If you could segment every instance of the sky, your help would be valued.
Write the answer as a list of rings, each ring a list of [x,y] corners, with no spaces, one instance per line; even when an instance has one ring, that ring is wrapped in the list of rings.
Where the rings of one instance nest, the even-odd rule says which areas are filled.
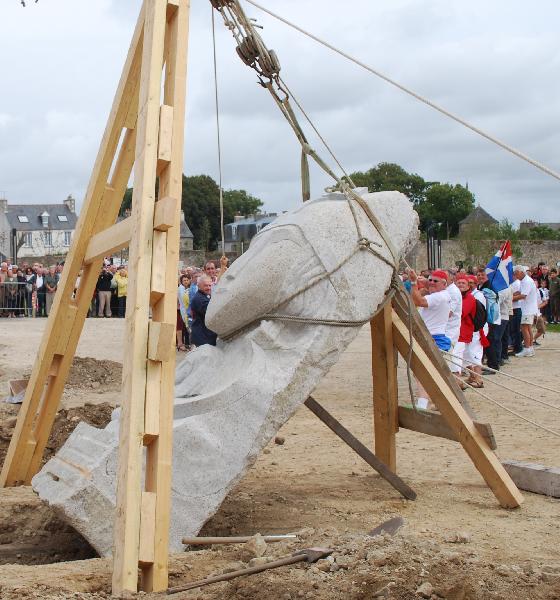
[[[443,0],[260,0],[260,3],[555,170],[560,172],[560,39],[556,28],[560,19],[560,3],[550,0],[533,3],[517,0],[472,0],[468,3]],[[27,0],[25,9],[18,0],[0,0],[0,194],[13,203],[59,203],[71,193],[81,205],[141,4],[141,0]],[[499,220],[560,222],[560,182],[513,156],[243,1],[247,16],[257,18],[266,45],[276,51],[282,66],[282,75],[347,171],[366,170],[381,162],[394,162],[430,181],[467,184],[481,206]],[[294,208],[301,202],[300,146],[267,91],[257,85],[255,74],[238,59],[231,35],[216,14],[223,178],[224,189],[243,189],[264,200],[264,209],[272,213]],[[206,174],[218,179],[211,34],[211,9],[209,0],[191,0],[184,171],[187,175]],[[311,170],[312,198],[320,195],[331,180],[313,166]],[[326,153],[313,133],[304,127],[313,146],[326,158]]]

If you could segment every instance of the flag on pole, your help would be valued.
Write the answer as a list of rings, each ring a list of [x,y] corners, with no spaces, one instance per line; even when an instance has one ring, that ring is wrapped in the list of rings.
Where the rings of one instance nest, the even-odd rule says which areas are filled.
[[[514,281],[513,272],[512,251],[509,239],[500,248],[487,264],[485,271],[492,287],[498,292],[507,288]]]

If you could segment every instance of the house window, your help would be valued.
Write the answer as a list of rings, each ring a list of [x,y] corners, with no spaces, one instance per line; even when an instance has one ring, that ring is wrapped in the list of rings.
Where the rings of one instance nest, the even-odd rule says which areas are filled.
[[[45,247],[52,247],[52,233],[50,232],[45,232],[43,233],[44,239],[44,243]]]
[[[58,215],[58,220],[61,222],[68,222],[68,219],[66,215]]]
[[[72,236],[72,232],[70,231],[64,231],[64,246],[69,247],[71,243]]]
[[[31,231],[23,234],[22,233],[23,247],[31,248],[32,246],[32,235]]]
[[[29,221],[28,217],[25,215],[18,215],[18,221],[21,223],[28,223]]]

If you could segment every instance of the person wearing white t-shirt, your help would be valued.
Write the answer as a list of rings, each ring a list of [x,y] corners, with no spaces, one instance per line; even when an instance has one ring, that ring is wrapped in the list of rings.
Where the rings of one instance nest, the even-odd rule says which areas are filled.
[[[513,314],[510,324],[510,335],[513,348],[514,354],[521,352],[523,348],[522,344],[521,325],[521,319],[522,315],[521,306],[521,300],[515,300],[516,294],[520,293],[520,281],[514,276],[514,280],[511,285]]]
[[[458,341],[460,332],[462,308],[462,296],[460,291],[454,281],[454,275],[449,271],[449,283],[446,289],[450,297],[450,310],[451,314],[448,320],[445,332],[446,335],[451,341],[452,348]]]
[[[415,271],[409,270],[409,280],[411,284],[411,299],[418,308],[422,318],[429,332],[440,350],[449,351],[451,347],[451,339],[445,334],[451,311],[451,299],[447,289],[447,272],[440,270],[434,270],[428,278],[428,294],[424,296],[418,288],[418,279]],[[428,394],[418,382],[418,391],[417,406],[422,409],[431,408]]]
[[[530,357],[534,356],[532,326],[538,311],[537,290],[535,283],[526,273],[526,267],[517,264],[514,268],[514,276],[520,283],[519,291],[514,292],[513,298],[514,302],[519,301],[519,308],[521,308],[521,331],[524,347],[521,351],[514,355],[518,357]]]

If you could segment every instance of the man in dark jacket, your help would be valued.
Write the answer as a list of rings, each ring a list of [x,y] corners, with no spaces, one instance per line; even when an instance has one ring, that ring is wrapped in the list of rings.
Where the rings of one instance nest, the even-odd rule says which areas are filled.
[[[200,346],[205,344],[216,345],[217,334],[208,329],[205,324],[205,317],[208,305],[211,299],[212,283],[212,279],[206,275],[200,276],[197,283],[198,289],[191,302],[190,307],[193,319],[192,324],[192,328],[191,342],[196,346]]]
[[[103,313],[105,309],[105,317],[112,317],[111,306],[111,283],[113,276],[107,267],[103,267],[102,271],[98,279],[97,285],[99,304],[99,308],[98,317],[104,317]]]

